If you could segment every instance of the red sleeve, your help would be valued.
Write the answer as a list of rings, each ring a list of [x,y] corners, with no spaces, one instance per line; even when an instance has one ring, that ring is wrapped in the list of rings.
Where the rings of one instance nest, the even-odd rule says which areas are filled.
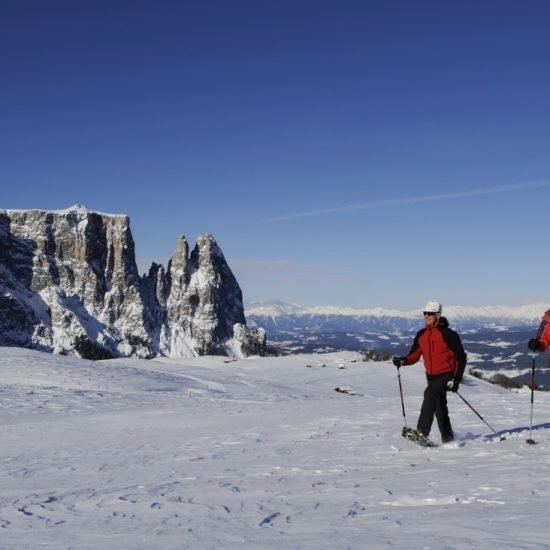
[[[418,362],[422,354],[419,344],[419,338],[422,331],[419,331],[416,336],[413,343],[411,349],[405,359],[405,365],[410,365]]]
[[[539,339],[541,343],[541,347],[540,351],[544,351],[546,349],[550,346],[550,323],[545,323],[545,325],[542,331],[542,333]]]

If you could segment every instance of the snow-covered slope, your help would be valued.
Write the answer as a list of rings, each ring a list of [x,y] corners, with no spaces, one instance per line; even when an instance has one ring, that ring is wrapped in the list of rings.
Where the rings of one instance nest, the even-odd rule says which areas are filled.
[[[257,358],[231,362],[222,357],[153,360],[125,359],[94,362],[14,348],[0,348],[0,547],[4,550],[47,548],[66,549],[194,549],[207,550],[278,549],[442,549],[547,548],[548,542],[545,526],[550,494],[550,393],[535,393],[532,436],[538,444],[530,447],[524,442],[529,435],[530,391],[513,393],[468,376],[460,392],[506,440],[501,442],[457,396],[449,395],[449,406],[458,441],[432,449],[419,448],[399,436],[403,421],[395,367],[386,363],[362,363],[354,353]],[[415,425],[425,382],[421,364],[401,370],[408,425]],[[357,396],[334,392],[335,387],[352,388]]]

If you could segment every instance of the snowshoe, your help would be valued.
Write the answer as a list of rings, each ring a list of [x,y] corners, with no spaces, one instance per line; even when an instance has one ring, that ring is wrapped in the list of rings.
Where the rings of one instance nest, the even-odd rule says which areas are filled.
[[[402,430],[402,435],[403,437],[412,441],[423,447],[435,447],[435,444],[433,443],[420,432],[418,430],[405,426]]]

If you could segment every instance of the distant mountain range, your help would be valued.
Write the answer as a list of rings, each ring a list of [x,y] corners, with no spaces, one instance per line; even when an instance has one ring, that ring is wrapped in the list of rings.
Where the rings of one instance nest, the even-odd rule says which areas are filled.
[[[417,330],[422,321],[422,310],[405,311],[380,308],[358,308],[331,306],[320,306],[308,307],[281,301],[267,301],[265,302],[250,302],[245,306],[247,320],[267,330],[269,336],[286,331],[303,330],[385,332]],[[537,328],[544,311],[548,308],[548,304],[540,303],[516,307],[506,306],[448,306],[443,308],[443,315],[447,317],[451,325],[460,331],[471,330],[519,327]]]
[[[284,354],[339,351],[344,350],[362,351],[367,350],[395,355],[402,355],[408,353],[416,333],[423,325],[421,310],[403,311],[380,308],[364,309],[328,306],[304,307],[290,303],[272,301],[268,302],[251,302],[245,308],[247,320],[251,324],[266,329],[269,346]],[[531,358],[526,344],[529,338],[535,336],[542,313],[549,307],[542,303],[517,307],[501,306],[470,307],[466,306],[444,306],[443,313],[449,320],[451,327],[458,331],[468,355],[468,368],[484,372],[484,376],[489,377],[497,373],[503,373],[517,381],[524,382],[530,377]],[[546,364],[546,356],[537,359],[539,367]]]

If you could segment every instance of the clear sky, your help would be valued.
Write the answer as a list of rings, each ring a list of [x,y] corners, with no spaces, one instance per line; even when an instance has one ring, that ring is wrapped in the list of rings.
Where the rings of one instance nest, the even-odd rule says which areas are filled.
[[[200,233],[212,232],[240,282],[246,302],[258,298],[289,300],[306,305],[417,308],[430,298],[454,305],[517,305],[550,300],[547,231],[550,202],[550,2],[543,0],[412,1],[408,0],[210,0],[182,1],[100,0],[3,0],[0,4],[0,207],[60,209],[79,202],[99,211],[129,214],[141,268],[154,259],[165,264],[182,233],[193,246]]]

